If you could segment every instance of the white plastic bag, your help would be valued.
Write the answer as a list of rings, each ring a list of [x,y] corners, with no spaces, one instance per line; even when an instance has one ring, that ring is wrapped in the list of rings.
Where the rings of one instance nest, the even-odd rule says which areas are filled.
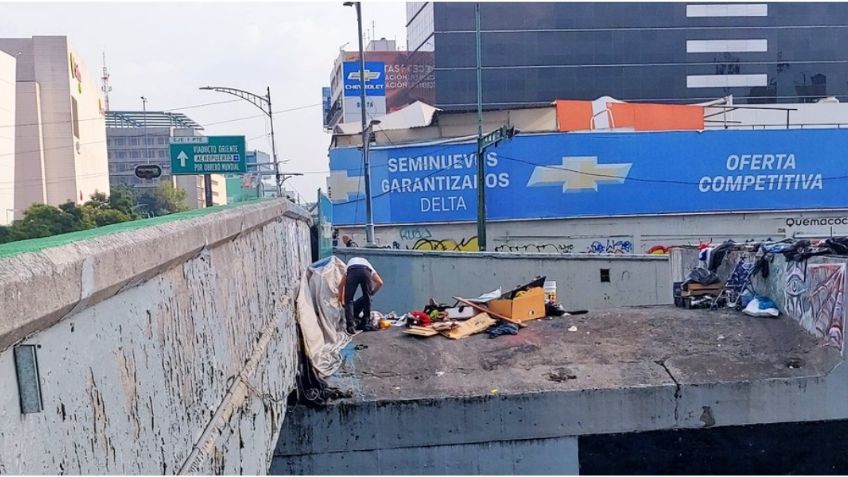
[[[748,304],[743,311],[746,315],[757,317],[779,317],[779,309],[771,307],[763,309],[760,308],[760,300],[755,296]]]

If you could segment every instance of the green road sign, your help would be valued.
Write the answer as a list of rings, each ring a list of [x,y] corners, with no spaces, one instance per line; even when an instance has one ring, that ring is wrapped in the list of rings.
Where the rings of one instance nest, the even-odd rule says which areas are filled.
[[[504,139],[511,139],[515,133],[515,129],[511,127],[502,126],[502,127],[489,133],[482,136],[481,141],[481,148],[486,148],[492,145],[495,145],[499,142]]]
[[[223,173],[241,173],[246,172],[245,143],[244,136],[198,136],[194,137],[172,137],[170,141],[170,153],[172,174],[177,175],[212,174]]]

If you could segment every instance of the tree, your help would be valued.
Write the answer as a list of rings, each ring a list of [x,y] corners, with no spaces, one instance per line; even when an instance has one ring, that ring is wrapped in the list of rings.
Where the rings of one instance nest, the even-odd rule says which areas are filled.
[[[81,207],[82,217],[81,221],[85,228],[90,228],[113,224],[132,220],[136,218],[130,209],[129,213],[113,208],[111,197],[107,197],[105,193],[97,192],[92,194],[90,200]]]
[[[156,215],[166,215],[172,213],[188,210],[185,200],[186,194],[185,190],[175,187],[169,182],[162,182],[158,188],[151,192],[146,192],[139,196],[138,201],[138,205],[144,205]]]
[[[24,218],[13,225],[24,239],[45,237],[53,235],[82,230],[83,226],[80,220],[73,214],[52,206],[44,204],[34,204],[24,211]]]
[[[110,208],[106,209],[97,210],[93,215],[94,222],[97,227],[134,220],[130,216],[119,210]]]
[[[18,231],[14,226],[0,226],[0,244],[23,239]]]
[[[119,185],[121,186],[112,187],[110,191],[109,201],[110,207],[121,212],[122,212],[133,219],[137,218],[136,214],[132,211],[136,201],[136,195],[131,187],[124,185]]]

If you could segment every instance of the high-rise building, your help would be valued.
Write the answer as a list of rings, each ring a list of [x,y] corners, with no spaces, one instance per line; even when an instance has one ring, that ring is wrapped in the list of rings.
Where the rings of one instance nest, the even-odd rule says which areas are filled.
[[[595,99],[606,95],[629,101],[674,102],[699,102],[732,95],[735,103],[803,103],[829,96],[848,100],[848,65],[843,48],[848,39],[848,3],[762,3],[548,2],[542,3],[480,2],[482,98],[487,109],[522,107],[548,103],[555,99]],[[470,2],[408,2],[407,7],[407,49],[413,62],[416,54],[432,57],[433,74],[427,78],[435,83],[434,105],[445,110],[474,110],[477,100],[476,71],[475,6]]]
[[[83,202],[96,192],[109,192],[103,99],[95,76],[91,76],[64,36],[37,36],[30,38],[0,39],[0,51],[13,58],[15,76],[14,91],[14,163],[13,172],[14,202],[12,207],[8,207],[8,190],[3,202],[2,221],[8,221],[6,216],[20,218],[24,210],[34,203],[59,205],[67,201]],[[8,79],[10,65],[7,57],[0,67],[0,78]],[[2,187],[9,187],[9,171],[2,172]],[[9,96],[9,86],[1,87],[0,98]],[[11,126],[11,122],[3,121],[0,126]],[[5,130],[0,136],[7,135]],[[7,138],[5,147],[9,147]]]
[[[170,151],[170,141],[171,137],[200,136],[203,128],[187,116],[181,113],[154,111],[108,111],[106,121],[110,182],[113,186],[124,185],[139,189],[158,187],[163,182],[169,181],[186,191],[186,204],[192,208],[205,207],[205,191],[203,177],[198,175],[173,176],[171,172]],[[226,182],[221,175],[212,174],[213,205],[226,205]],[[136,165],[157,164],[162,170],[162,176],[154,179],[142,179],[135,175]]]
[[[365,59],[366,113],[369,117],[376,117],[403,108],[419,99],[432,104],[432,82],[423,81],[429,75],[432,59],[423,54],[416,54],[414,61],[406,51],[398,51],[394,40],[381,39],[369,41],[364,52]],[[334,63],[330,80],[330,86],[322,88],[325,128],[331,129],[338,123],[361,121],[360,92],[360,67],[359,55],[358,51],[340,51]]]
[[[170,154],[170,141],[171,137],[199,136],[204,128],[182,113],[152,111],[108,111],[106,115],[106,127],[108,151],[109,175],[111,186],[128,185],[136,188],[157,187],[160,183],[171,179]],[[142,179],[135,176],[135,167],[143,164],[159,165],[162,169],[162,177],[154,179]]]
[[[15,78],[15,58],[0,51],[0,225],[6,225],[10,223],[14,214],[15,182],[15,101],[16,97]]]

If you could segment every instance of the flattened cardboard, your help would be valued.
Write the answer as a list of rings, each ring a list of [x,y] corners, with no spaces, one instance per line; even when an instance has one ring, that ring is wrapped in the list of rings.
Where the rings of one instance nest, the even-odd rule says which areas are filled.
[[[442,335],[452,339],[461,339],[474,334],[479,333],[484,331],[497,322],[486,313],[479,313],[474,317],[466,321],[461,323],[459,327],[446,331],[441,331]]]

